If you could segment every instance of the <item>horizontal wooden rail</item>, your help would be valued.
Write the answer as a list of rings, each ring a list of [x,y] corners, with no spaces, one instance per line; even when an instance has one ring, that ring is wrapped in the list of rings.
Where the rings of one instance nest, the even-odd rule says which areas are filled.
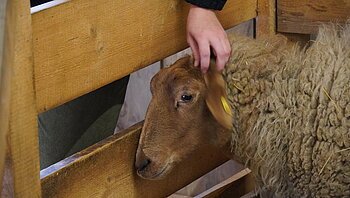
[[[318,1],[310,0],[277,0],[277,29],[279,32],[307,34],[316,33],[320,24],[327,22],[334,22],[343,23],[350,18],[350,0],[316,0]]]
[[[232,198],[238,198],[243,196],[255,190],[255,183],[252,175],[251,174],[251,170],[247,168],[245,168],[239,172],[229,178],[218,184],[207,190],[196,196],[194,197],[197,198],[209,198],[222,197],[224,196]],[[232,188],[233,192],[226,196],[224,192],[229,188]]]
[[[186,17],[188,10],[188,5],[182,0],[136,0],[132,1],[116,0],[72,0],[57,6],[37,12],[32,15],[35,74],[35,81],[37,104],[38,111],[41,112],[52,108],[98,88],[152,63],[162,59],[187,47],[185,35]],[[256,17],[256,10],[257,4],[256,0],[230,0],[226,4],[224,9],[217,14],[219,18],[225,28],[229,28],[240,23]]]
[[[174,192],[228,160],[219,151],[212,148],[205,148],[194,154],[192,158],[185,161],[176,168],[168,177],[163,180],[157,181],[150,181],[139,178],[135,173],[134,160],[142,123],[138,124],[87,149],[49,167],[41,171],[43,197],[142,197],[164,197]]]

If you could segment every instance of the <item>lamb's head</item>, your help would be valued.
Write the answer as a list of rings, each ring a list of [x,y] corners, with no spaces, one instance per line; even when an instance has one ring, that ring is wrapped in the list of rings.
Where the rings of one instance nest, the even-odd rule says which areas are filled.
[[[145,121],[141,134],[137,151],[135,165],[138,175],[146,179],[160,179],[166,176],[174,167],[178,162],[187,157],[197,149],[208,144],[217,144],[219,146],[228,140],[228,136],[217,134],[226,131],[217,120],[222,112],[211,112],[208,107],[207,100],[209,94],[211,93],[207,86],[203,75],[198,68],[195,68],[190,57],[186,57],[179,60],[173,65],[168,68],[163,69],[152,78],[151,85],[152,98],[147,111]]]

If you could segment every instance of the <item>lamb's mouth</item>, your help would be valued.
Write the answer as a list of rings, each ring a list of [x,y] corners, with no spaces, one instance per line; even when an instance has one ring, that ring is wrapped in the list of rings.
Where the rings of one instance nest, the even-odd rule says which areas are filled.
[[[171,169],[172,168],[171,163],[167,163],[161,170],[152,175],[147,175],[147,172],[149,172],[147,168],[143,170],[137,170],[137,175],[144,179],[151,180],[156,180],[163,179]]]

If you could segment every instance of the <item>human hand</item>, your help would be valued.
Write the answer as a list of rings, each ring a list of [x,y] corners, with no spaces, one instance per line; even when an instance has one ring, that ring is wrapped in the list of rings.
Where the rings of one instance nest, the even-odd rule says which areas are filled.
[[[191,5],[188,16],[187,21],[187,41],[190,46],[192,50],[195,61],[194,64],[196,67],[200,65],[201,70],[204,74],[208,70],[210,62],[210,55],[211,47],[216,57],[216,65],[218,70],[221,71],[224,67],[228,60],[230,56],[231,51],[231,47],[227,37],[227,35],[222,26],[218,20],[213,10],[206,9]]]

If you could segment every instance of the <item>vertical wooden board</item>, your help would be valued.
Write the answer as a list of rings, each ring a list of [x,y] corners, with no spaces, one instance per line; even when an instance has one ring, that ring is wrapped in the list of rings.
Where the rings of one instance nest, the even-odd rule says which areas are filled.
[[[188,7],[184,0],[136,0],[132,1],[116,0],[73,0],[33,14],[33,26],[35,78],[38,108],[40,112],[54,107],[107,84],[130,73],[168,56],[187,47],[185,35],[186,19]],[[224,9],[217,14],[225,29],[256,17],[256,0],[229,0]]]
[[[4,30],[6,9],[7,0],[4,0],[0,1],[0,82],[2,82],[1,80],[2,76],[3,60],[3,55],[4,49],[5,47],[3,42],[5,33],[5,30]]]
[[[258,0],[258,12],[257,25],[256,29],[257,37],[260,37],[266,35],[272,35],[276,33],[276,4],[276,0]]]
[[[11,168],[12,166],[11,161],[8,149],[7,150],[5,158],[4,172],[3,179],[3,183],[0,189],[0,197],[5,198],[15,197],[14,196],[14,191],[13,186],[14,188],[13,173]]]
[[[199,177],[225,162],[228,159],[219,151],[210,147],[206,147],[199,150],[189,159],[185,160],[176,167],[169,176],[162,180],[155,181],[145,180],[137,176],[134,166],[135,156],[142,124],[138,124],[134,126],[74,155],[41,171],[42,181],[43,197],[85,197],[138,197],[165,197],[175,192]]]
[[[317,33],[318,27],[321,23],[330,22],[336,22],[343,23],[350,18],[350,0],[288,0],[277,0],[277,13],[278,25],[277,27],[279,32],[281,32],[307,34]]]
[[[6,24],[6,40],[7,44],[6,55],[6,67],[11,68],[10,106],[9,129],[8,133],[9,137],[9,144],[11,165],[14,182],[14,197],[41,197],[39,173],[39,161],[38,142],[36,109],[35,105],[33,68],[32,49],[31,18],[29,0],[12,0],[7,3]]]
[[[3,175],[5,159],[6,145],[6,136],[8,129],[9,106],[9,85],[10,87],[9,80],[10,82],[9,75],[10,75],[8,66],[7,68],[5,62],[3,59],[6,46],[3,42],[5,34],[4,26],[5,22],[5,13],[7,0],[2,0],[4,1],[0,1],[0,194],[1,190]]]

